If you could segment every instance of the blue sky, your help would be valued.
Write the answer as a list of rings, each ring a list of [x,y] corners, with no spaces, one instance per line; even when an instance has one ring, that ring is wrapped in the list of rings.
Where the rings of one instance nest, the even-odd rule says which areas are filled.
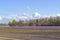
[[[46,15],[44,16],[53,15],[58,15],[56,14],[60,15],[60,0],[0,0],[0,19],[3,20],[4,20],[6,16],[6,20],[8,16],[9,20],[10,19],[12,15],[14,19],[14,17],[18,18],[19,17],[15,17],[19,15],[20,16],[19,19],[22,15],[26,15],[24,17],[27,15],[31,16],[30,17],[34,15],[37,16],[42,16]],[[23,17],[22,18],[23,20]]]
[[[36,1],[38,0],[34,1],[36,0],[0,0],[0,13],[2,13],[2,15],[6,15],[4,14],[8,15],[11,14],[15,14],[19,13],[20,14],[24,12],[29,13],[35,13],[33,12],[37,10],[35,9],[39,9],[40,5],[40,0]],[[27,7],[31,7],[31,10],[28,10]]]

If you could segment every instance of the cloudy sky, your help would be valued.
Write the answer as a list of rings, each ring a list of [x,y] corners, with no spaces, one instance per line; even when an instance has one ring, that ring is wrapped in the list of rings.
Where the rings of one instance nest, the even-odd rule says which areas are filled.
[[[13,19],[19,20],[20,19],[33,19],[43,17],[48,17],[52,15],[53,16],[57,15],[60,16],[60,0],[0,0],[0,22],[7,22]]]

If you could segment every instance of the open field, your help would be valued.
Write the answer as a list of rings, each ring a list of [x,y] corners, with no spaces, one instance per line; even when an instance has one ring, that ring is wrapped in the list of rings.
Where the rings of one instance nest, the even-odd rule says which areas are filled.
[[[0,40],[60,40],[60,28],[0,28]]]

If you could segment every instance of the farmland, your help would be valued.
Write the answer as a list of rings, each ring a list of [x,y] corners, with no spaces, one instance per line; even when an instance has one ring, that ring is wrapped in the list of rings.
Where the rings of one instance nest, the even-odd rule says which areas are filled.
[[[60,40],[60,28],[0,28],[0,37],[1,37],[6,38],[3,40],[11,40],[15,39],[20,40]],[[10,38],[12,39],[7,39]],[[0,39],[1,39],[2,38],[0,38]]]

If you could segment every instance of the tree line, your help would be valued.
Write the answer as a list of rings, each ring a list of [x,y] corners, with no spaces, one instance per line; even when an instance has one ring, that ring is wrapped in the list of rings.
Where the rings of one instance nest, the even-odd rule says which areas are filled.
[[[12,26],[60,26],[60,17],[59,16],[53,17],[52,16],[50,17],[48,19],[48,17],[37,19],[35,19],[27,21],[22,20],[16,21],[18,20],[13,20],[9,22],[7,23],[9,24],[3,24],[1,23],[0,25],[3,26],[7,26],[5,25]]]

